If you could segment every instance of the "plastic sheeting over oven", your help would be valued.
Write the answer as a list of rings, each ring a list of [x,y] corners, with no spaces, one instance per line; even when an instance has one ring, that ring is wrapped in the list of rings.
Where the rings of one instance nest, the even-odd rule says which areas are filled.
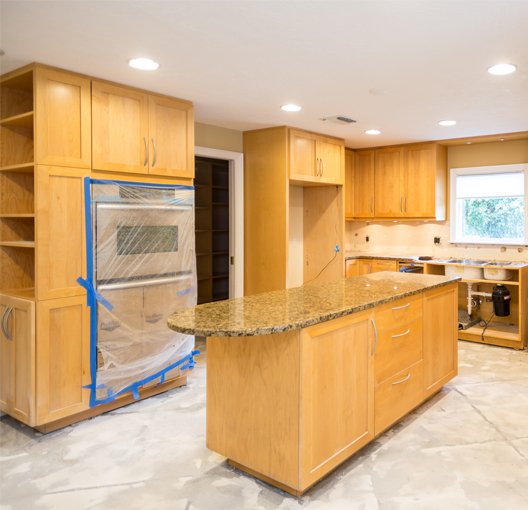
[[[87,244],[91,246],[90,276],[92,281],[84,286],[93,286],[91,361],[92,383],[91,406],[111,401],[124,392],[132,391],[137,399],[139,388],[153,386],[182,374],[188,368],[193,368],[194,337],[174,332],[167,327],[167,319],[174,311],[195,305],[197,300],[196,260],[194,234],[194,188],[190,186],[162,185],[115,181],[91,180],[91,195],[89,203],[89,213],[91,217],[91,232]]]

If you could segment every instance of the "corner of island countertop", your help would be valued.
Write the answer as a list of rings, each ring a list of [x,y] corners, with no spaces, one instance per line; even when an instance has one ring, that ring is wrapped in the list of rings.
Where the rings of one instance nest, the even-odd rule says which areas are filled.
[[[168,318],[168,327],[175,331],[186,334],[208,337],[230,336],[235,337],[274,334],[308,327],[324,322],[372,308],[383,304],[447,285],[459,281],[461,277],[453,277],[404,273],[381,272],[360,276],[265,293],[195,306],[177,311]]]

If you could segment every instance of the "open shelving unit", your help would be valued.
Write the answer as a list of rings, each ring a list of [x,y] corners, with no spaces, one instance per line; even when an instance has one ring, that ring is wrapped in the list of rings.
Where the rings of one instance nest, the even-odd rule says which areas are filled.
[[[472,283],[475,291],[491,293],[494,286],[500,284],[506,286],[511,293],[510,310],[510,315],[506,317],[499,317],[493,316],[494,312],[492,301],[480,298],[478,306],[472,309],[471,319],[480,319],[485,322],[491,321],[485,329],[482,322],[465,330],[459,330],[458,339],[521,349],[528,345],[528,311],[524,309],[528,304],[528,267],[514,267],[505,265],[504,267],[512,272],[512,279],[503,281],[483,279],[462,279],[459,284],[458,309],[467,310],[467,304],[468,290],[467,283]],[[434,263],[424,263],[425,274],[445,275],[445,265]],[[469,266],[473,267],[484,267],[482,266]]]
[[[35,118],[34,111],[34,72],[30,69],[4,79],[1,83],[0,134],[2,149],[0,159],[0,265],[2,269],[0,280],[0,292],[7,295],[35,300],[35,269],[36,251],[35,236],[35,180],[34,147]]]
[[[229,299],[229,163],[225,161],[201,157],[197,157],[195,172],[195,229],[198,284],[198,304]]]

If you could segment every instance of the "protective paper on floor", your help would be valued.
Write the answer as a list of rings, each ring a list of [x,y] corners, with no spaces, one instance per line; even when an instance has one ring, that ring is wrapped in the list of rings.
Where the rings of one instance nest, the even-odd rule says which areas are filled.
[[[194,346],[194,336],[185,335],[169,330],[166,318],[177,310],[195,305],[197,298],[196,265],[194,234],[194,189],[187,186],[142,185],[108,181],[93,181],[91,202],[94,285],[96,291],[114,307],[110,310],[98,300],[97,305],[97,341],[96,402],[101,403],[132,387],[150,387],[160,383],[162,374],[167,368],[190,355]],[[182,374],[180,366],[169,370],[164,377],[166,381]],[[160,377],[152,379],[158,373]]]

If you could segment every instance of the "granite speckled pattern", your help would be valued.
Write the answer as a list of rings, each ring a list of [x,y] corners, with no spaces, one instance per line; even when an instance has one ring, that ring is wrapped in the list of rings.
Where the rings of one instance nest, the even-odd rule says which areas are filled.
[[[371,308],[428,290],[447,285],[461,279],[457,277],[386,272],[372,274],[256,295],[197,306],[178,311],[168,318],[168,326],[178,332],[208,337],[215,336],[249,336],[271,334],[304,328]]]
[[[407,263],[410,262],[414,262],[432,264],[438,264],[442,265],[447,264],[453,264],[448,261],[460,258],[456,257],[441,258],[435,257],[431,260],[419,260],[419,256],[415,256],[392,254],[373,253],[363,252],[345,252],[345,260],[365,259],[366,260],[378,260],[378,259],[399,261]],[[522,268],[528,266],[528,262],[519,262],[494,259],[479,258],[470,259],[471,260],[475,260],[489,262],[504,262],[508,268]],[[427,256],[425,253],[420,256]]]

